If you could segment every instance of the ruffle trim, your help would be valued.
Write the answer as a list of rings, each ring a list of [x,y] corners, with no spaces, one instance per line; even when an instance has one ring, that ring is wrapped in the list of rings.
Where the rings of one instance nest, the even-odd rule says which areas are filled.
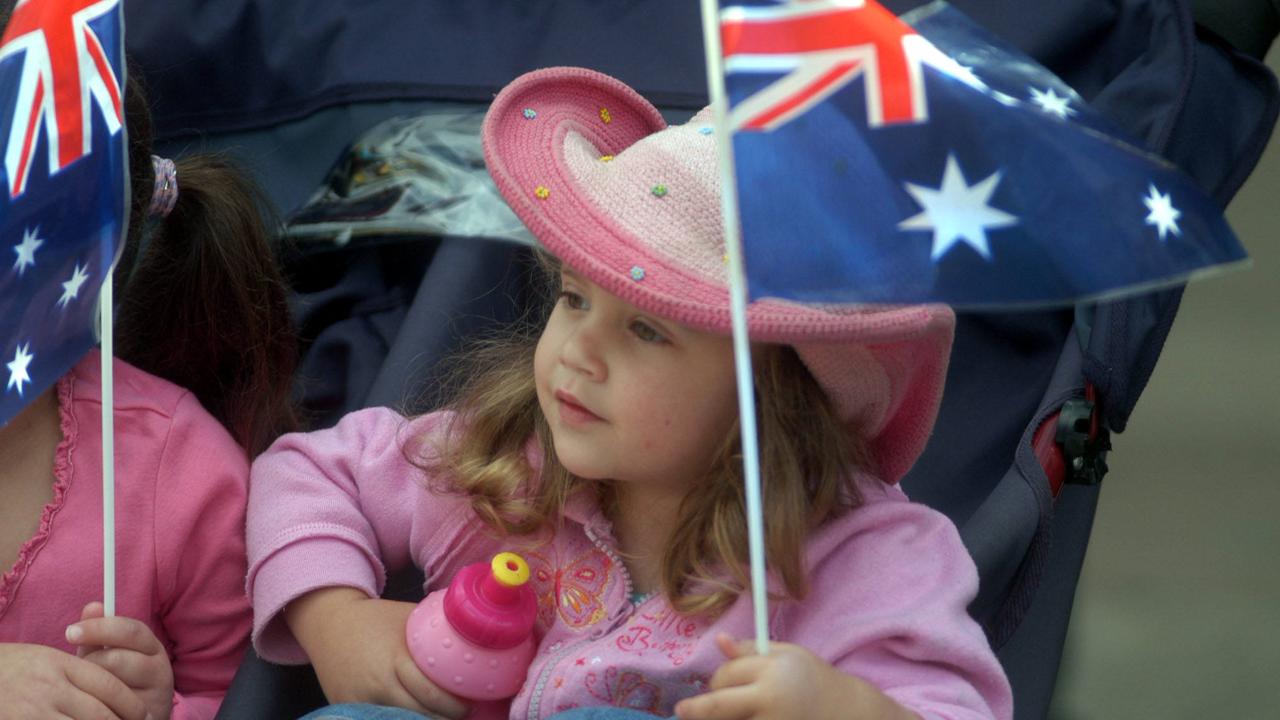
[[[29,567],[46,543],[54,520],[65,503],[66,494],[72,478],[72,451],[75,446],[77,427],[73,405],[74,399],[72,373],[67,373],[56,382],[56,390],[62,438],[56,449],[53,470],[54,476],[53,497],[43,510],[39,527],[34,535],[23,545],[13,566],[0,580],[0,618],[5,613],[16,595]]]

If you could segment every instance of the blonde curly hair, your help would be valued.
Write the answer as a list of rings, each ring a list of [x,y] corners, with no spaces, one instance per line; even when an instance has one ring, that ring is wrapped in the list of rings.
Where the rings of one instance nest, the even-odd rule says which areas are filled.
[[[410,458],[433,479],[433,489],[466,496],[479,519],[500,537],[532,537],[557,526],[568,498],[586,484],[593,488],[606,514],[614,509],[614,487],[608,481],[589,481],[573,476],[556,458],[549,425],[537,400],[533,364],[538,337],[559,284],[558,263],[544,259],[548,292],[540,313],[521,322],[507,337],[483,339],[455,357],[449,384],[454,419],[446,432]],[[868,466],[867,449],[838,417],[824,392],[789,345],[760,345],[753,350],[768,565],[790,599],[802,599],[809,589],[803,566],[804,541],[814,528],[860,503],[853,481],[855,472]],[[676,529],[666,543],[662,563],[662,587],[672,607],[682,614],[715,616],[727,608],[749,585],[745,498],[739,429],[736,421],[717,449],[706,478],[685,496]],[[543,455],[540,472],[531,465],[525,451],[532,438]]]

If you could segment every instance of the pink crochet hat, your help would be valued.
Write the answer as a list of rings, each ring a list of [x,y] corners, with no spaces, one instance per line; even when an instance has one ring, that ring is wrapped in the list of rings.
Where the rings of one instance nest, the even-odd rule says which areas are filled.
[[[683,125],[668,127],[658,111],[631,88],[607,75],[581,68],[549,68],[522,75],[497,94],[483,123],[483,146],[488,169],[508,203],[546,249],[599,286],[647,312],[705,331],[730,334],[731,325],[715,145],[707,110]],[[792,345],[853,430],[867,439],[880,478],[897,483],[923,450],[937,413],[954,329],[954,313],[941,305],[829,307],[763,299],[749,305],[748,321],[751,340]]]

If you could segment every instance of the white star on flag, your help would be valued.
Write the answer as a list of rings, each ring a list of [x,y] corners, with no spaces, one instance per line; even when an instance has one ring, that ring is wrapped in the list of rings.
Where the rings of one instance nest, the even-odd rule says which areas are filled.
[[[77,262],[72,276],[69,280],[62,283],[64,291],[57,303],[58,306],[65,308],[70,301],[78,297],[78,293],[81,287],[89,276],[81,265]]]
[[[1165,241],[1167,232],[1172,231],[1174,235],[1180,235],[1181,231],[1177,223],[1182,211],[1173,207],[1170,194],[1161,194],[1152,183],[1149,187],[1149,196],[1142,198],[1149,212],[1145,220],[1146,224],[1156,226],[1160,239]]]
[[[932,230],[934,234],[931,258],[936,261],[961,240],[970,245],[986,260],[992,259],[985,231],[1015,225],[1019,221],[1016,216],[986,205],[1001,178],[999,171],[972,186],[968,185],[953,154],[949,154],[940,187],[934,189],[906,182],[906,189],[923,209],[921,213],[899,223],[898,228],[908,230]]]
[[[953,75],[967,84],[973,87],[986,90],[987,86],[975,73],[972,66],[955,63],[950,70]]]
[[[1034,87],[1030,87],[1031,101],[1047,114],[1051,114],[1064,119],[1079,112],[1069,106],[1070,97],[1059,97],[1052,87],[1043,92]]]
[[[32,230],[25,230],[22,243],[12,248],[18,257],[13,266],[18,272],[19,276],[23,275],[26,268],[35,264],[34,255],[37,249],[45,243],[38,236],[39,227]]]
[[[1018,100],[1004,93],[992,89],[976,74],[971,66],[961,64],[944,54],[929,55],[930,64],[945,73],[973,88],[987,93],[996,100],[1006,105],[1013,106],[1018,104]]]
[[[14,359],[6,364],[11,373],[7,384],[6,392],[16,386],[19,396],[23,396],[23,383],[30,383],[31,379],[27,371],[29,365],[34,356],[29,353],[29,342],[16,349]]]

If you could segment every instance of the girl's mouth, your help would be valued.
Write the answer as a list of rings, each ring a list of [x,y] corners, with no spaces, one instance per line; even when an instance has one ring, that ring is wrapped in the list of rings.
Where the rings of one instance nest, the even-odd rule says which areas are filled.
[[[554,393],[558,403],[560,419],[568,425],[575,426],[604,421],[603,419],[587,408],[573,395],[563,390],[558,390]]]

